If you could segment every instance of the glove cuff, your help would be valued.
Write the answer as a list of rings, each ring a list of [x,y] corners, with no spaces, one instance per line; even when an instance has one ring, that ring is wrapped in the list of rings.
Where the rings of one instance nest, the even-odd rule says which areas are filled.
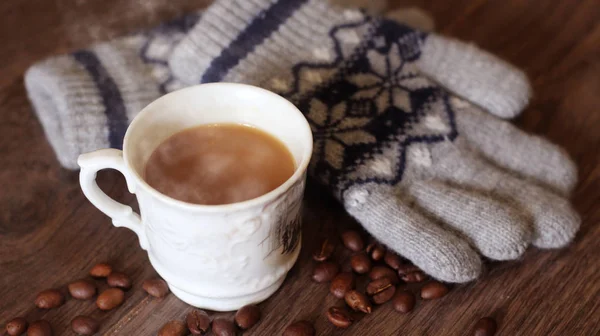
[[[138,53],[142,45],[146,40],[144,36],[136,35],[70,54],[49,59],[32,66],[25,75],[25,83],[30,100],[61,165],[70,169],[77,169],[77,157],[83,153],[107,147],[120,148],[129,122],[137,112],[160,95],[158,80],[152,72],[152,68],[143,62]]]
[[[323,0],[219,0],[209,7],[200,21],[176,48],[168,63],[176,77],[187,84],[191,84],[222,81],[229,82],[242,82],[267,87],[272,87],[266,83],[274,77],[291,77],[291,72],[294,65],[302,62],[313,61],[328,63],[335,61],[333,41],[330,37],[333,27],[346,23],[365,21],[366,16],[357,10],[339,10]],[[348,44],[358,44],[362,36],[360,30],[347,38]]]
[[[30,100],[43,127],[47,138],[54,150],[60,163],[66,168],[73,169],[77,168],[76,160],[78,155],[88,149],[108,147],[108,133],[104,102],[91,74],[72,55],[50,59],[32,66],[25,75],[25,83]]]

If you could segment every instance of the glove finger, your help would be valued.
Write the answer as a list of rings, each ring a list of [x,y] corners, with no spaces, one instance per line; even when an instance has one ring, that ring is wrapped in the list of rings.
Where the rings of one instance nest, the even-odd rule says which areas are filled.
[[[577,179],[577,168],[566,152],[561,148],[540,137],[527,134],[511,124],[494,117],[474,107],[456,108],[456,116],[459,133],[468,139],[469,143],[478,150],[486,157],[499,166],[513,171],[525,177],[533,179],[547,186],[564,195],[568,195],[575,186]],[[454,105],[459,104],[455,101]]]
[[[435,278],[448,282],[467,282],[477,278],[481,271],[481,261],[477,252],[462,238],[431,221],[422,214],[408,206],[391,192],[381,192],[381,186],[374,185],[350,189],[346,192],[344,197],[346,210],[362,224],[375,238],[410,260],[416,265]]]
[[[572,240],[580,225],[580,218],[570,204],[568,200],[531,182],[517,177],[494,166],[471,150],[461,139],[457,139],[454,145],[435,149],[445,151],[436,153],[444,161],[434,165],[435,173],[438,177],[467,188],[488,192],[493,196],[504,199],[526,215],[532,220],[534,229],[532,243],[536,246],[543,248],[557,248],[565,246]]]
[[[437,181],[421,181],[410,185],[406,191],[417,201],[419,206],[445,223],[458,231],[468,238],[473,246],[483,255],[493,260],[513,260],[519,258],[525,251],[531,241],[532,229],[527,219],[519,212],[507,205],[484,194],[462,189]]]
[[[497,57],[478,48],[474,45],[436,35],[431,33],[424,42],[418,65],[422,72],[451,91],[477,104],[496,116],[503,118],[512,118],[519,114],[528,103],[531,92],[530,85],[526,75],[518,69]]]

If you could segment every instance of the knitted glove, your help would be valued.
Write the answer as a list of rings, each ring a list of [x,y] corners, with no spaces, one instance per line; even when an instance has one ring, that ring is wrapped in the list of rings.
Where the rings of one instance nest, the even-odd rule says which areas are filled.
[[[319,0],[217,0],[176,48],[168,61],[176,77],[188,84],[219,81],[250,83],[278,92],[294,103],[304,112],[314,132],[315,148],[310,173],[329,188],[349,212],[375,237],[434,277],[449,282],[465,282],[475,279],[481,272],[481,255],[494,260],[518,259],[530,243],[541,248],[561,248],[571,241],[579,227],[580,219],[566,198],[576,182],[576,168],[562,149],[540,138],[526,134],[501,119],[518,115],[528,102],[531,89],[524,74],[501,60],[468,44],[415,30],[393,22],[371,18],[358,11],[338,11]]]
[[[166,23],[148,31],[96,45],[86,50],[81,50],[71,54],[48,59],[32,66],[25,75],[25,82],[29,97],[51,145],[55,151],[61,165],[70,169],[79,169],[77,158],[81,154],[103,148],[121,148],[124,134],[130,121],[149,103],[166,93],[183,87],[183,84],[175,79],[167,65],[167,61],[174,48],[189,29],[193,27],[200,16],[199,12]],[[421,11],[412,8],[395,10],[389,13],[395,20],[407,23],[420,28],[428,29],[432,27],[432,20]]]

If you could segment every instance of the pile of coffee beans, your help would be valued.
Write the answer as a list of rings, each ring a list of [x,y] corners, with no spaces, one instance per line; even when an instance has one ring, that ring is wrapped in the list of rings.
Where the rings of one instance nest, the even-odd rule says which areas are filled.
[[[97,308],[103,311],[109,311],[118,307],[125,302],[125,291],[132,289],[133,284],[129,276],[121,272],[113,272],[113,268],[108,263],[100,263],[93,266],[88,273],[92,279],[79,279],[68,284],[66,290],[54,288],[41,291],[37,295],[34,302],[35,306],[41,309],[55,309],[66,303],[67,293],[75,300],[92,300],[98,292],[98,287],[96,282],[105,280],[109,288],[99,293],[95,301]],[[53,336],[52,326],[47,320],[39,320],[29,323],[24,317],[17,317],[6,323],[5,329],[7,334],[11,336],[21,335],[26,332],[30,336]],[[89,316],[79,315],[71,320],[71,329],[78,335],[92,335],[98,332],[101,324],[95,319]],[[148,294],[158,298],[166,296],[169,292],[167,284],[161,279],[149,279],[144,282],[143,288]]]
[[[240,330],[244,331],[250,329],[258,323],[261,317],[261,312],[258,306],[254,305],[246,305],[238,310],[235,315],[233,321],[222,317],[212,319],[207,312],[199,309],[194,309],[187,314],[185,322],[177,320],[167,322],[158,332],[158,336],[186,336],[189,332],[193,335],[206,335],[211,329],[214,336],[234,336],[238,334]]]
[[[429,300],[438,299],[446,295],[450,289],[446,284],[434,280],[428,281],[428,276],[416,266],[376,241],[372,241],[367,245],[358,231],[348,230],[341,233],[341,243],[350,253],[349,259],[338,262],[332,261],[336,247],[335,238],[323,238],[312,255],[316,263],[313,270],[312,279],[318,283],[326,283],[330,281],[329,290],[332,295],[346,303],[330,307],[326,312],[327,319],[337,328],[348,328],[354,323],[358,314],[371,314],[377,307],[390,301],[394,310],[402,314],[410,313],[416,306],[418,297],[423,300]],[[302,336],[315,334],[315,329],[308,321],[299,321],[292,324],[284,331],[284,335]],[[477,322],[475,335],[490,336],[495,333],[495,321],[490,318],[485,318]],[[413,291],[418,291],[418,296]]]
[[[335,241],[330,238],[325,238],[318,246],[312,258],[317,262],[314,268],[312,278],[316,282],[321,283],[330,282],[330,293],[338,299],[344,299],[346,306],[355,312],[369,314],[374,310],[374,306],[384,304],[392,300],[394,309],[401,313],[409,313],[415,306],[417,297],[409,290],[398,290],[402,283],[420,283],[427,280],[427,276],[418,268],[375,241],[366,245],[360,233],[349,229],[341,234],[341,242],[352,254],[349,259],[349,270],[340,272],[344,267],[331,260],[335,250]],[[343,307],[330,307],[327,313],[327,319],[338,328],[348,328],[354,321],[352,314]],[[440,298],[448,292],[448,286],[432,280],[421,288],[421,298],[426,299]],[[369,279],[363,290],[357,288],[357,277],[366,275]]]

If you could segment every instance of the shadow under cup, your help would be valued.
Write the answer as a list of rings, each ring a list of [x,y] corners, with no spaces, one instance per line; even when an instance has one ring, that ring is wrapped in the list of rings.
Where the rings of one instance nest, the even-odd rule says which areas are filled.
[[[312,136],[309,124],[300,111],[285,99],[271,92],[256,87],[240,84],[216,83],[195,86],[168,94],[150,104],[138,114],[128,129],[124,142],[124,157],[130,176],[135,182],[134,191],[137,195],[150,261],[159,274],[167,281],[173,293],[192,306],[221,311],[234,310],[246,304],[260,302],[277,290],[298,257],[301,237],[301,206],[307,168],[312,151]],[[162,194],[148,185],[143,179],[145,166],[153,151],[164,141],[175,133],[195,126],[220,123],[236,123],[252,125],[274,136],[284,143],[294,158],[296,169],[293,175],[275,190],[256,198],[242,202],[215,206],[185,203]]]

